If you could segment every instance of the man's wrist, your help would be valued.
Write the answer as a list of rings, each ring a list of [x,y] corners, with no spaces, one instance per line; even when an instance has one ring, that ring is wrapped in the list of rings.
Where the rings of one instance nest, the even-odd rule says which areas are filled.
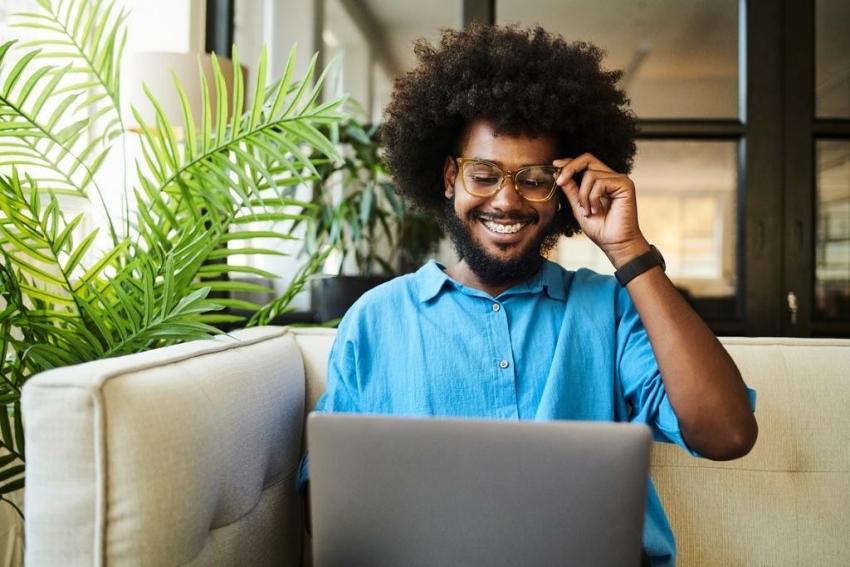
[[[654,246],[650,245],[650,250],[638,256],[627,262],[615,271],[615,276],[620,285],[624,287],[634,279],[646,272],[656,267],[660,267],[662,271],[666,270],[666,264],[662,255]]]
[[[651,250],[651,246],[647,240],[641,237],[640,239],[630,242],[610,247],[604,250],[606,255],[609,259],[616,271],[624,265],[629,262]]]

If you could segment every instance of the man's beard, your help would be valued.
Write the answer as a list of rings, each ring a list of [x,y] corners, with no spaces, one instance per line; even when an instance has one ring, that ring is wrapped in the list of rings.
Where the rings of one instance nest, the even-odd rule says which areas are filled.
[[[557,214],[513,259],[505,260],[490,255],[481,243],[475,240],[470,229],[470,224],[482,218],[519,221],[537,225],[540,221],[538,215],[523,217],[517,214],[511,214],[498,216],[482,215],[476,208],[469,212],[465,223],[457,214],[454,207],[454,196],[445,202],[444,215],[445,227],[457,253],[479,280],[482,284],[494,286],[510,285],[529,279],[539,271],[546,255],[557,243],[560,232],[556,222],[560,219]],[[505,245],[505,249],[514,245]]]

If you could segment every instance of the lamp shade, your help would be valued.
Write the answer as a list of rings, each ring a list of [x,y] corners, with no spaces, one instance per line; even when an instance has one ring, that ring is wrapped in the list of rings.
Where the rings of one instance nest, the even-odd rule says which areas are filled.
[[[203,105],[200,70],[206,79],[211,105],[213,123],[216,118],[217,95],[213,71],[212,56],[205,53],[144,52],[128,55],[123,61],[121,86],[122,114],[129,129],[138,131],[139,125],[131,110],[135,108],[150,128],[156,127],[154,107],[145,94],[143,85],[145,85],[162,108],[170,124],[176,127],[183,125],[183,113],[179,95],[174,83],[173,72],[187,96],[196,127],[200,129]],[[224,57],[215,56],[225,79],[229,117],[232,112],[232,91],[234,79],[234,67],[232,61]],[[240,71],[245,81],[246,69],[241,66]]]

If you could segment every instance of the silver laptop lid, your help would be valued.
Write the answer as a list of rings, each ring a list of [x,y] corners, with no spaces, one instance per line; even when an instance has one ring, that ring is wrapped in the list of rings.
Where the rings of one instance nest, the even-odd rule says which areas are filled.
[[[647,426],[593,422],[516,422],[492,420],[417,418],[312,413],[308,419],[314,566],[319,567],[344,566],[394,567],[563,565],[628,567],[640,565],[642,531],[647,495],[651,434]]]

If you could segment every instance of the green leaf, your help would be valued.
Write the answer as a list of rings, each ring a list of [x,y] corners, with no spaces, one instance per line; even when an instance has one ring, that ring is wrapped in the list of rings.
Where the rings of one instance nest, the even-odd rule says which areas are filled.
[[[4,43],[0,46],[0,62],[5,58],[6,54],[9,50],[18,40],[12,40]]]
[[[261,308],[262,306],[254,302],[246,300],[229,298],[215,298],[214,302],[226,308],[240,309],[253,312]]]
[[[83,257],[90,248],[96,238],[99,229],[95,228],[91,233],[87,235],[83,241],[75,249],[70,256],[63,269],[64,273],[70,275],[79,264]]]
[[[193,292],[181,298],[179,302],[169,314],[171,316],[178,314],[187,315],[185,314],[200,313],[212,309],[219,309],[219,306],[203,302],[210,290],[210,287],[204,287]]]
[[[24,270],[37,279],[60,287],[64,287],[66,283],[64,278],[55,274],[52,274],[30,263],[25,261],[19,256],[11,256],[10,261],[20,268]]]
[[[19,460],[18,456],[13,454],[8,454],[0,456],[0,469],[1,469],[18,460]]]
[[[247,231],[237,231],[226,233],[222,238],[222,242],[230,242],[249,239],[265,238],[269,238],[285,240],[289,240],[297,238],[289,234],[275,231]]]
[[[368,225],[372,217],[374,197],[374,193],[370,190],[363,191],[363,194],[360,203],[360,223],[363,225]]]
[[[179,83],[176,73],[172,69],[172,76],[178,95],[180,101],[185,133],[187,138],[185,144],[187,159],[192,159],[194,150],[197,146],[197,137],[196,128],[189,99],[184,89]]]
[[[202,71],[200,81],[202,100],[202,114],[201,135],[203,142],[203,150],[206,151],[213,146],[212,135],[211,113],[210,105],[209,86],[207,82],[206,77]]]
[[[74,304],[73,300],[68,297],[29,285],[28,284],[20,283],[20,289],[27,295],[32,298],[60,305],[72,306]]]
[[[273,293],[273,289],[267,286],[248,282],[231,280],[227,281],[204,280],[201,285],[208,287],[212,291],[244,292],[267,293]]]
[[[12,405],[5,405],[0,408],[0,436],[2,436],[2,444],[17,457],[17,452],[14,451],[14,438],[12,432],[12,427],[10,420],[14,419],[9,412],[10,407],[15,407]]]
[[[217,249],[211,252],[208,257],[211,260],[225,258],[235,255],[263,255],[284,257],[290,255],[279,250],[258,248],[254,247],[246,247],[244,248],[233,248]]]
[[[55,130],[60,119],[66,116],[67,109],[77,98],[77,94],[71,94],[64,98],[57,106],[47,121],[45,127],[51,130]],[[75,132],[79,129],[77,125],[82,125],[87,123],[87,121],[81,121],[74,125],[74,129],[70,132]],[[59,134],[58,138],[65,139],[66,135]]]
[[[100,275],[102,271],[106,266],[114,264],[116,260],[127,248],[129,243],[129,239],[125,239],[117,245],[93,265],[80,279],[78,283],[75,287],[75,290],[81,288]]]
[[[0,202],[0,208],[17,227],[17,228],[23,232],[37,233],[40,227],[38,221],[25,214],[21,211],[16,209],[11,206],[5,206],[6,202]],[[15,206],[20,207],[26,206],[26,202],[18,202]]]
[[[277,274],[258,268],[251,266],[243,266],[228,264],[205,264],[199,268],[198,275],[202,277],[209,278],[218,276],[222,274],[249,274],[264,278],[273,279],[278,278]]]
[[[97,302],[91,302],[88,300],[82,300],[78,301],[81,312],[94,327],[89,326],[92,332],[96,331],[99,337],[109,349],[113,349],[117,343],[109,326],[107,321],[113,321],[117,318],[117,314],[108,301],[99,293],[94,285],[87,285],[86,288],[97,300]]]
[[[25,460],[25,441],[20,399],[14,403],[14,414],[13,418],[15,439],[16,449],[18,454],[22,460]]]
[[[52,68],[46,66],[36,70],[30,75],[26,81],[25,85],[21,88],[16,97],[16,104],[20,107],[25,107],[27,99],[44,76],[51,72]],[[55,72],[52,79],[46,86],[41,87],[41,93],[30,111],[33,115],[37,115],[42,107],[44,101],[54,90],[56,85],[63,75],[61,72]],[[11,93],[11,88],[5,92]]]
[[[56,250],[66,250],[71,244],[73,231],[77,228],[84,218],[84,214],[81,213],[72,219],[71,221],[67,223],[60,234],[54,239]],[[66,275],[70,273],[66,263],[65,271]]]
[[[267,53],[267,49],[264,44],[261,53],[261,60],[257,73],[257,78],[255,84],[254,99],[252,108],[250,113],[250,117],[248,125],[248,130],[252,130],[256,127],[260,120],[264,99],[262,95],[266,83],[267,67],[266,69]]]
[[[39,51],[37,50],[28,52],[21,56],[19,60],[7,74],[6,81],[3,86],[3,94],[7,97],[11,94],[17,82],[23,75],[23,71],[34,58],[38,55]],[[10,45],[8,42],[3,45]]]
[[[289,88],[296,63],[296,48],[294,45],[290,50],[284,73],[277,86],[277,92],[270,113],[272,117],[278,116],[285,100],[286,95],[289,91]],[[265,53],[262,55],[265,57]]]
[[[0,486],[0,494],[8,494],[19,490],[25,488],[25,478],[20,478],[4,485]]]
[[[239,128],[240,118],[244,102],[244,89],[243,76],[241,72],[234,72],[234,83],[232,89],[232,102],[231,117],[228,125],[232,132],[238,131]],[[241,70],[237,47],[234,45],[232,49],[232,65],[235,70]],[[259,63],[260,68],[266,65],[267,57],[266,50],[262,48]]]
[[[25,469],[25,465],[16,465],[18,466],[7,467],[3,468],[0,472],[0,482],[8,480],[24,473]]]

